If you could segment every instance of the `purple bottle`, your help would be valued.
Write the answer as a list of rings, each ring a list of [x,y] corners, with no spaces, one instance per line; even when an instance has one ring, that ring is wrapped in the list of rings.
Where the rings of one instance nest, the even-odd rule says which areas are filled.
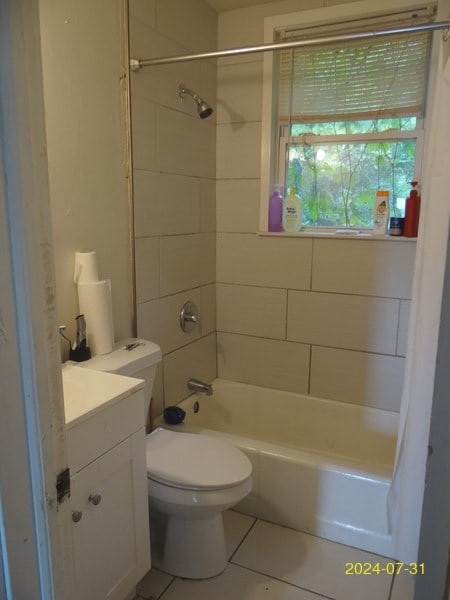
[[[269,199],[269,206],[268,229],[271,232],[278,232],[283,231],[282,222],[282,213],[283,199],[280,191],[280,187],[277,183],[273,187],[273,191]]]

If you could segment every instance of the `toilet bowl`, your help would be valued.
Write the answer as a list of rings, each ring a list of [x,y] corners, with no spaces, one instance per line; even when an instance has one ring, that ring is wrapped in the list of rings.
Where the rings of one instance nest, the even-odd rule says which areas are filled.
[[[218,574],[225,568],[227,561],[222,516],[222,512],[242,500],[252,489],[251,463],[240,450],[220,440],[200,434],[176,432],[159,428],[146,437],[147,469],[150,515],[150,526],[152,534],[152,562],[164,571],[177,576],[196,579],[208,578]]]
[[[211,577],[222,571],[227,564],[222,517],[222,512],[240,501],[250,492],[252,485],[251,464],[247,457],[235,447],[220,440],[198,434],[176,432],[158,428],[146,437],[146,453],[150,519],[150,536],[152,552],[152,564],[171,574],[194,579]],[[77,365],[84,367],[143,379],[146,402],[145,423],[149,421],[150,400],[154,382],[157,364],[161,361],[161,351],[157,345],[146,340],[131,338],[117,342],[111,354],[95,356]]]

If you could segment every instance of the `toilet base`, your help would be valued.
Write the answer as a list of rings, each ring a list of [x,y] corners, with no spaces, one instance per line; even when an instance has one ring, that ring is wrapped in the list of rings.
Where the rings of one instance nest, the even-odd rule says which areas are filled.
[[[164,519],[165,534],[163,543],[152,544],[152,563],[157,567],[170,574],[184,578],[193,579],[203,579],[213,577],[224,570],[228,561],[226,550],[222,513],[200,519],[186,519],[175,516],[169,516],[157,514],[152,510],[150,514],[151,530],[153,536],[153,523],[160,528]]]

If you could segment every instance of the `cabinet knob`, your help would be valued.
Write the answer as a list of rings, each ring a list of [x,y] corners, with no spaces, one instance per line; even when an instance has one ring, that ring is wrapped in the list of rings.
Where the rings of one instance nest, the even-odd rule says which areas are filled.
[[[82,512],[80,511],[73,511],[72,514],[72,521],[76,523],[80,521],[82,517]]]
[[[102,498],[100,494],[91,494],[89,497],[89,501],[93,503],[92,504],[96,506],[97,505],[100,503]]]

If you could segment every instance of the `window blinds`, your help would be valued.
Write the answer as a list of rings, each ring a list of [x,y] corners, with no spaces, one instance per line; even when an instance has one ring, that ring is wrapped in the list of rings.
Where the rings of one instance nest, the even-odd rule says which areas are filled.
[[[422,116],[424,111],[425,95],[431,36],[428,32],[415,32],[404,34],[396,34],[358,41],[349,41],[320,46],[312,46],[280,51],[279,89],[279,116],[281,122],[311,122],[372,119],[380,117]]]

